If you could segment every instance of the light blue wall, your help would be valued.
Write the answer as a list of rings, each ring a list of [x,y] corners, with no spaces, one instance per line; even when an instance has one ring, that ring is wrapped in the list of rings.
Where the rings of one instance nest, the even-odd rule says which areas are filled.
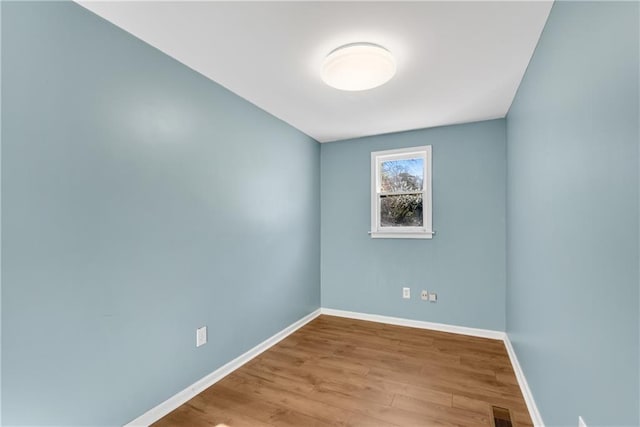
[[[2,3],[2,369],[3,425],[119,425],[132,419],[313,310],[320,304],[319,241],[319,143],[73,3]],[[195,328],[209,326],[209,344],[195,349]]]
[[[508,159],[508,259],[507,330],[547,426],[575,426],[581,414],[589,426],[639,425],[638,354],[638,218],[638,108],[639,18],[637,2],[556,2],[507,119]]]
[[[506,148],[504,119],[491,121],[376,136],[321,145],[322,215],[322,303],[324,307],[504,331],[505,323],[505,202]],[[437,235],[431,240],[405,239],[371,239],[366,232],[370,229],[370,152],[374,151],[429,144],[433,145],[433,222]],[[435,305],[418,298],[422,289],[438,292],[439,301]],[[400,294],[403,286],[412,287],[412,300],[403,300]]]

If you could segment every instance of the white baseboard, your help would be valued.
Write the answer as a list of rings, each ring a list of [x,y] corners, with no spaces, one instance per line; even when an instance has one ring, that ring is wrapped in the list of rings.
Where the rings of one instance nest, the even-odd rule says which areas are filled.
[[[145,413],[124,426],[133,427],[148,426],[177,408],[246,363],[271,347],[322,314],[333,316],[425,329],[500,340],[504,341],[505,345],[533,423],[537,427],[544,427],[544,424],[508,336],[505,332],[414,320],[325,308],[321,308],[311,313],[219,368]]]
[[[505,334],[504,342],[519,385],[533,423],[537,427],[544,427],[544,423],[536,404],[531,391],[529,387],[523,371],[520,365],[513,347],[507,334]]]
[[[322,308],[320,313],[328,315],[376,322],[425,329],[500,340],[504,341],[507,352],[514,369],[517,380],[534,426],[539,427],[544,427],[543,421],[523,372],[507,334],[501,331],[472,328],[459,326],[400,318],[369,314],[340,310],[326,308]]]
[[[246,363],[271,347],[317,317],[321,314],[321,310],[319,309],[300,319],[264,341],[196,382],[145,413],[124,426],[126,427],[133,427],[148,426],[177,408],[226,376]]]
[[[363,320],[402,326],[433,330],[491,339],[504,340],[505,333],[501,331],[473,328],[423,321],[377,315],[340,310],[326,308],[322,308],[320,313],[328,315]]]

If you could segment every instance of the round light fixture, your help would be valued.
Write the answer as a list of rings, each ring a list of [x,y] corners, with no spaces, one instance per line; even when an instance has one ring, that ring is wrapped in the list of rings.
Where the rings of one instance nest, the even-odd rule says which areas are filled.
[[[389,81],[394,75],[396,71],[396,62],[391,52],[381,46],[370,43],[353,43],[336,48],[326,57],[322,67],[322,80],[328,85],[337,89],[347,91],[360,91],[375,88]]]

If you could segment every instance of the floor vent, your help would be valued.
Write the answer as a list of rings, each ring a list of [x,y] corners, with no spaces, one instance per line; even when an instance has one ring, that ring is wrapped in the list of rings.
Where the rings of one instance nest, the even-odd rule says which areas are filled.
[[[494,427],[513,427],[511,419],[510,411],[507,409],[495,406],[492,406],[493,423]]]

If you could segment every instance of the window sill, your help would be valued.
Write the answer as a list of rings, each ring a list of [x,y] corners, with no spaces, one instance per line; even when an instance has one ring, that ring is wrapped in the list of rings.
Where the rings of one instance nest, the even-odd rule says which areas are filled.
[[[432,239],[435,232],[430,231],[428,232],[369,232],[371,238],[380,238],[403,239]]]

